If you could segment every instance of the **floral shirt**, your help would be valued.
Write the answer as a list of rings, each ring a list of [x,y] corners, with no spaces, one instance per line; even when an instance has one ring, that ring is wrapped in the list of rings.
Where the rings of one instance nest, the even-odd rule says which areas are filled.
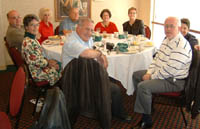
[[[26,32],[25,35],[25,37],[22,44],[22,55],[24,58],[29,68],[30,74],[31,72],[32,78],[36,81],[43,81],[45,80],[49,82],[51,86],[52,85],[53,85],[60,79],[61,75],[60,71],[58,71],[53,67],[48,66],[48,60],[45,58],[42,47],[41,46],[37,40],[36,40],[34,35],[31,34]]]

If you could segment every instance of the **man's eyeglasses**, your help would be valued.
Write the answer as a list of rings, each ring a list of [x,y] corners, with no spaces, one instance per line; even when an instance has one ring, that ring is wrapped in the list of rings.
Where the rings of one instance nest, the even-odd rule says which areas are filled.
[[[167,28],[174,28],[176,27],[172,24],[168,24],[163,27]]]
[[[12,17],[8,17],[11,19],[15,19],[13,20],[20,19],[21,19],[21,16],[14,16]]]

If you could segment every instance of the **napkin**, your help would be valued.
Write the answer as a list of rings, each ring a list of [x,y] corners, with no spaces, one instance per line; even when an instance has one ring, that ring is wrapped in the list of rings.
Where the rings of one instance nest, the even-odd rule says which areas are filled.
[[[127,50],[128,47],[128,44],[122,43],[117,43],[117,47],[120,52],[128,52],[128,48]]]
[[[94,41],[97,42],[102,40],[102,37],[100,36],[95,36],[95,37]]]
[[[125,36],[121,34],[117,37],[120,39],[125,39]]]

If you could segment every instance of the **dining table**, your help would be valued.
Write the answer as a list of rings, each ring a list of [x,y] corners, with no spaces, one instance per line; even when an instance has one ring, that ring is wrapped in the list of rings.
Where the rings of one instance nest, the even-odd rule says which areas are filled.
[[[145,42],[149,42],[149,40],[143,41],[143,45],[142,47],[139,43],[137,44],[130,43],[131,40],[127,40],[127,38],[123,39],[121,39],[114,37],[107,37],[98,42],[94,42],[94,44],[95,48],[100,50],[106,55],[108,62],[108,66],[107,71],[110,77],[120,81],[123,86],[127,91],[126,90],[127,95],[132,95],[134,92],[134,87],[133,83],[132,78],[133,73],[139,70],[144,70],[148,68],[151,63],[153,59],[153,56],[156,52],[156,47],[153,45],[145,45]],[[56,40],[49,40],[49,39],[43,42],[42,46],[43,48],[47,58],[52,59],[54,59],[61,62],[62,51],[63,43],[61,45],[61,42]],[[118,43],[127,43],[128,47],[126,52],[122,52],[115,49],[110,51],[106,49],[105,44],[107,44],[108,43],[113,43],[115,48]]]

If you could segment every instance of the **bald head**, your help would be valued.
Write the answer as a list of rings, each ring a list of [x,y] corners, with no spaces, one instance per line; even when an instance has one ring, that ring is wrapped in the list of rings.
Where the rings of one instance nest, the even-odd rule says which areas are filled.
[[[21,16],[19,14],[16,10],[12,10],[7,13],[7,18],[10,25],[14,27],[20,27],[22,22],[21,20]]]
[[[179,32],[179,28],[180,22],[178,18],[174,17],[170,17],[166,18],[166,19],[164,24],[166,37],[170,39],[170,40],[177,36]]]
[[[79,9],[77,8],[71,8],[69,12],[69,16],[70,18],[73,22],[78,21],[79,17]]]

